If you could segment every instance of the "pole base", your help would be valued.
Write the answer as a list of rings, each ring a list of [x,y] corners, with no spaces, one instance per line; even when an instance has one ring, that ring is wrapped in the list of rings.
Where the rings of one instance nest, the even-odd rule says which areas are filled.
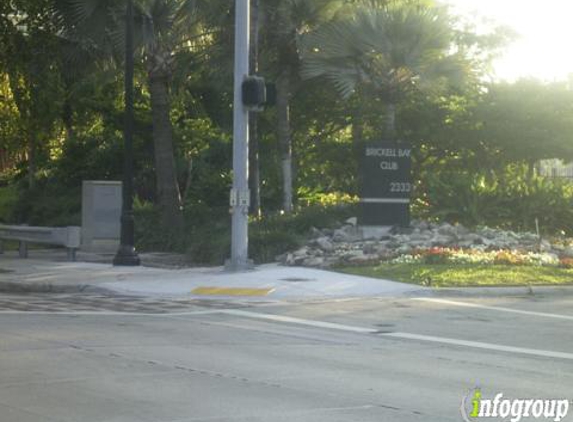
[[[232,272],[250,271],[255,269],[255,266],[253,260],[249,259],[245,261],[242,260],[238,262],[228,258],[225,262],[224,267],[225,271]]]
[[[141,262],[139,257],[134,247],[126,245],[120,245],[120,246],[113,260],[113,266],[139,266]]]

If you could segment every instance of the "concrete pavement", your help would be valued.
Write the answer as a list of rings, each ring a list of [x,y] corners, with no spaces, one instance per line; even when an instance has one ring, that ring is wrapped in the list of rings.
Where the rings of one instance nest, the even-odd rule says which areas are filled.
[[[78,263],[40,259],[23,260],[9,254],[0,256],[0,285],[27,286],[34,289],[75,292],[64,294],[0,294],[0,422],[17,422],[307,422],[417,422],[461,420],[460,405],[467,392],[479,386],[486,399],[502,392],[507,398],[572,400],[573,338],[568,334],[573,320],[573,295],[523,295],[516,297],[436,297],[433,290],[391,282],[303,268],[262,266],[251,272],[226,273],[219,267],[170,270],[157,268],[115,268],[108,264]],[[569,415],[565,422],[573,420],[573,401]]]
[[[390,297],[415,296],[466,297],[530,296],[573,296],[573,286],[535,286],[456,288],[429,288],[390,281],[301,267],[286,267],[275,264],[257,266],[254,270],[237,273],[226,272],[223,267],[181,268],[181,257],[159,254],[143,254],[144,267],[113,267],[110,263],[114,255],[105,256],[81,253],[79,262],[67,262],[63,251],[35,250],[29,259],[20,259],[14,251],[0,255],[0,292],[67,293],[84,292],[139,296],[208,299],[229,299],[254,302],[313,300],[341,298]]]
[[[338,298],[399,296],[415,294],[424,295],[427,288],[385,280],[381,280],[301,267],[285,267],[274,264],[262,265],[251,271],[236,273],[227,272],[221,267],[173,269],[143,267],[114,267],[108,264],[97,263],[56,261],[49,257],[43,259],[39,258],[20,259],[14,254],[6,253],[0,259],[0,290],[7,291],[58,292],[103,292],[139,296],[184,297],[208,299],[237,298],[253,301],[307,300]]]
[[[469,390],[480,386],[485,399],[502,392],[506,398],[571,399],[572,383],[573,342],[568,334],[571,323],[573,298],[524,298],[471,300],[472,307],[412,298],[374,298],[351,300],[334,300],[317,303],[285,303],[237,309],[194,308],[190,312],[162,315],[102,313],[97,315],[17,312],[0,315],[0,421],[5,422],[343,422],[460,422],[460,403]],[[564,421],[573,420],[573,410]]]

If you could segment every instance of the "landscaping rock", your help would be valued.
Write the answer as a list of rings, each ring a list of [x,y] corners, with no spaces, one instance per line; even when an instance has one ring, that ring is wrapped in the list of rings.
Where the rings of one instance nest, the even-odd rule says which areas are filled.
[[[562,251],[562,256],[566,257],[567,258],[573,258],[573,247],[571,246],[567,247],[565,247]]]
[[[334,231],[332,238],[333,242],[355,242],[361,240],[361,236],[357,228],[353,226],[348,225]]]
[[[546,240],[542,240],[539,245],[539,248],[540,252],[548,252],[552,251],[552,246],[550,242]]]
[[[358,221],[357,217],[351,217],[346,220],[345,223],[355,227],[357,226]]]
[[[573,247],[560,244],[553,244],[544,238],[540,243],[538,236],[533,233],[518,233],[485,227],[472,231],[459,224],[438,224],[414,220],[409,228],[393,228],[383,238],[363,237],[361,227],[357,226],[357,218],[353,216],[335,230],[311,228],[311,240],[304,246],[295,251],[278,256],[277,260],[285,265],[300,265],[319,268],[326,268],[338,265],[357,265],[391,259],[399,255],[411,253],[415,250],[422,250],[434,247],[455,247],[479,250],[517,250],[527,252],[543,252],[553,254],[557,257],[573,257]]]
[[[322,231],[314,227],[311,227],[310,232],[310,237],[312,238],[316,238],[323,237],[324,235]]]
[[[334,250],[334,245],[332,241],[327,237],[321,237],[316,240],[316,243],[318,247],[322,250],[326,252],[330,252]]]
[[[303,262],[302,265],[306,267],[313,267],[320,268],[324,267],[325,262],[324,258],[320,257],[308,257],[310,258],[306,258]]]

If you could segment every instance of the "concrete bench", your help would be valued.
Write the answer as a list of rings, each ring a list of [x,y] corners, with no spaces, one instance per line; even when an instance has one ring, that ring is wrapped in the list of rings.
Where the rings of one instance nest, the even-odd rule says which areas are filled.
[[[49,227],[19,226],[11,225],[0,225],[0,253],[3,252],[2,240],[14,240],[19,242],[19,254],[21,258],[27,258],[28,254],[28,243],[38,243],[63,246],[67,249],[68,259],[72,261],[76,260],[76,251],[80,246],[80,227],[73,226],[57,228]]]

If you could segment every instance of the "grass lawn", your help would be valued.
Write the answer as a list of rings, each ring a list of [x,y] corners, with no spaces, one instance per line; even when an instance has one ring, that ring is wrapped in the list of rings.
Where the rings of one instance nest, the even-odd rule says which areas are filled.
[[[573,269],[567,269],[554,267],[475,264],[460,265],[446,264],[393,264],[383,263],[377,266],[337,268],[337,270],[345,273],[422,285],[430,285],[436,287],[482,286],[510,286],[533,285],[556,285],[573,284]]]

